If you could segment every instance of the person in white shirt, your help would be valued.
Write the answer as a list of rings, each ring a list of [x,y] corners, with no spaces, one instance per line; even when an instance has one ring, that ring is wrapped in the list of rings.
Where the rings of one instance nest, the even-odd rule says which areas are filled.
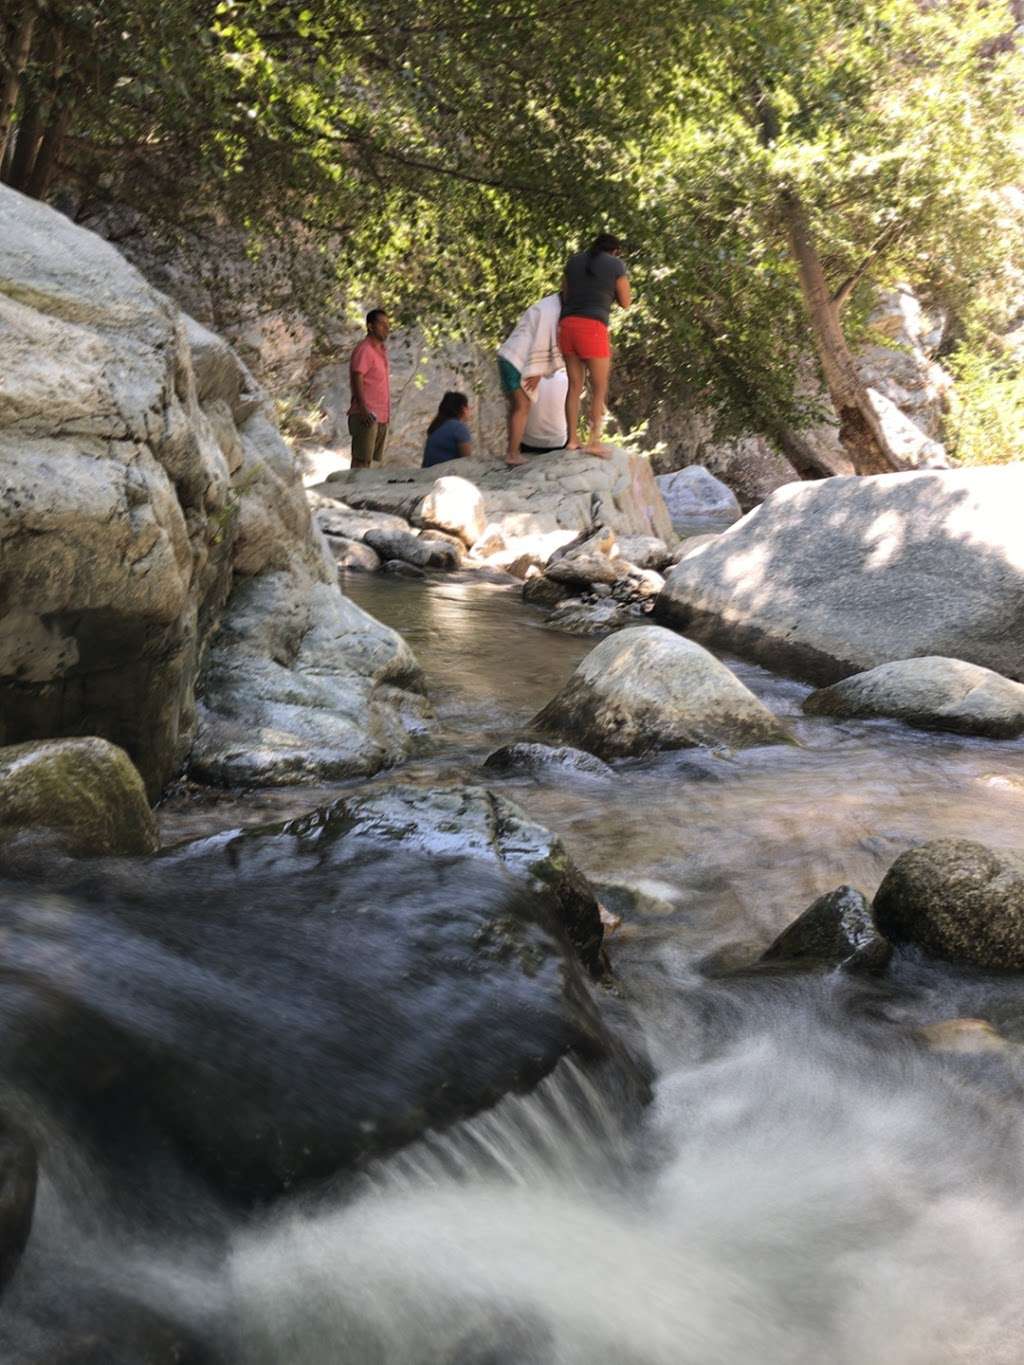
[[[565,404],[568,387],[568,377],[565,369],[561,369],[551,376],[541,378],[535,392],[534,400],[530,406],[520,448],[521,452],[533,454],[561,450],[567,445],[567,429]]]
[[[525,461],[519,450],[530,411],[531,401],[542,378],[552,375],[564,366],[557,339],[561,310],[561,298],[556,292],[545,297],[524,312],[498,351],[498,367],[501,386],[507,402],[507,441],[506,464],[511,467],[522,465]]]

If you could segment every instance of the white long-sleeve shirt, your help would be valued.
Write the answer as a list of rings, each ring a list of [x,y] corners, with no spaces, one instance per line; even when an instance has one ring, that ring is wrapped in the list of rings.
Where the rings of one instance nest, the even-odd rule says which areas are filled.
[[[561,311],[561,300],[556,292],[545,297],[524,312],[509,335],[499,348],[498,355],[515,367],[523,378],[552,375],[565,365],[558,347],[557,334]]]

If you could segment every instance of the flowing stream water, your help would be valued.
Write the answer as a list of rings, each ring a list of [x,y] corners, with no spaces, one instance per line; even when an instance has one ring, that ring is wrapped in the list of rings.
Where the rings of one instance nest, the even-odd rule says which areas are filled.
[[[88,1161],[70,1153],[62,1180],[44,1183],[34,1236],[49,1257],[104,1265],[100,1281],[180,1319],[230,1361],[269,1365],[777,1365],[1015,1365],[1024,1360],[1024,1063],[1024,981],[951,969],[902,953],[882,979],[742,970],[818,895],[846,882],[871,895],[894,858],[912,843],[953,834],[1011,850],[1024,848],[1024,745],[922,734],[894,724],[803,718],[803,686],[729,659],[743,680],[791,725],[796,743],[734,752],[683,751],[617,764],[611,778],[553,771],[511,779],[480,767],[490,750],[519,735],[594,642],[550,633],[512,590],[459,576],[425,584],[362,577],[346,585],[357,602],[404,634],[424,666],[438,717],[437,740],[399,775],[416,783],[481,782],[509,796],[561,837],[622,924],[607,941],[619,988],[639,1022],[656,1071],[655,1098],[638,1125],[626,1124],[584,1074],[566,1062],[537,1089],[377,1165],[344,1193],[279,1204],[267,1219],[240,1228],[223,1212],[204,1208],[175,1243],[149,1246],[110,1219],[69,1218],[67,1189],[95,1208]],[[165,841],[297,814],[345,787],[172,799],[160,812]],[[973,1057],[928,1051],[914,1035],[920,1025],[960,1016],[987,1018],[1009,1042],[1003,1051]],[[36,1323],[30,1303],[17,1324],[23,1338]],[[195,1193],[173,1184],[162,1197],[187,1201]]]

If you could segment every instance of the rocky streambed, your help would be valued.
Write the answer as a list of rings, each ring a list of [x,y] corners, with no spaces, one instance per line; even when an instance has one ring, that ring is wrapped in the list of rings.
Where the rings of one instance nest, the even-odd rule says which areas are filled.
[[[594,641],[553,632],[516,590],[456,574],[424,581],[350,576],[347,591],[414,648],[438,722],[433,744],[392,773],[318,787],[180,792],[156,811],[167,853],[51,869],[45,894],[28,884],[7,910],[3,983],[5,1105],[44,1156],[31,1234],[6,1290],[0,1340],[10,1360],[397,1362],[767,1361],[1013,1362],[1020,1337],[1015,1277],[1023,1242],[1024,986],[1019,975],[955,961],[964,945],[935,937],[927,954],[901,940],[914,895],[973,873],[959,840],[981,842],[1008,865],[1020,850],[1024,743],[928,732],[893,721],[805,713],[808,688],[727,656],[724,664],[781,731],[602,761],[530,732],[530,722],[567,684]],[[978,895],[1001,874],[982,867]]]

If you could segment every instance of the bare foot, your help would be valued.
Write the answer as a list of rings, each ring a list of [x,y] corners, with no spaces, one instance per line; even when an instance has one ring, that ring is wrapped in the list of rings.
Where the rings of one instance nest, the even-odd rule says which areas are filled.
[[[567,443],[563,448],[563,450],[570,453],[579,452],[581,448],[579,442]]]
[[[522,466],[529,462],[517,453],[506,457],[506,466],[510,468],[514,468]]]
[[[591,442],[584,448],[586,453],[602,459],[611,459],[611,451],[609,447],[597,442]]]

